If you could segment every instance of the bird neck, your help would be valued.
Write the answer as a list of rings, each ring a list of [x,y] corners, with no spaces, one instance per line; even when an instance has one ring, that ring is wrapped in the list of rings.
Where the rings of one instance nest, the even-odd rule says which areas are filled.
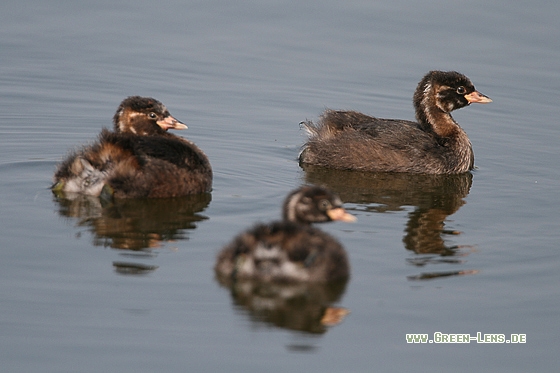
[[[458,124],[453,118],[450,113],[444,112],[436,106],[434,104],[433,106],[419,107],[416,112],[416,118],[421,127],[426,131],[433,133],[439,137],[444,138],[452,137],[462,130]]]
[[[298,217],[295,211],[284,211],[283,217],[283,221],[293,223],[299,225],[307,225],[307,226],[311,225],[311,223]]]
[[[416,111],[416,118],[421,128],[425,131],[434,135],[438,143],[442,146],[453,150],[457,156],[455,157],[456,163],[452,168],[458,172],[464,172],[473,168],[474,162],[474,156],[471,143],[466,133],[453,118],[450,113],[443,110],[439,107],[435,101],[435,95],[428,95],[420,101],[415,101]]]
[[[296,209],[296,207],[292,205],[291,206],[289,201],[288,204],[284,210],[283,213],[283,221],[299,225],[311,226],[311,222],[307,219],[301,217]]]
[[[457,136],[462,130],[458,124],[453,118],[449,112],[442,109],[438,104],[436,96],[437,94],[434,90],[431,84],[427,84],[424,88],[422,92],[417,92],[414,102],[416,113],[416,118],[421,128],[425,131],[434,134],[440,138],[451,138]]]

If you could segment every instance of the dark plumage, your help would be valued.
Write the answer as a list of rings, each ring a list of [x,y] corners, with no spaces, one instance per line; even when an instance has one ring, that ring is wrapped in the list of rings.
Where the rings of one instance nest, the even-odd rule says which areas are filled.
[[[349,276],[349,266],[347,256],[344,249],[336,239],[317,228],[311,227],[311,223],[337,220],[350,222],[356,219],[345,211],[338,196],[323,188],[314,186],[305,186],[290,192],[283,205],[283,220],[265,224],[258,224],[238,236],[221,251],[214,269],[219,277],[238,279],[248,279],[264,281],[324,282],[345,279]]]
[[[153,198],[172,197],[209,192],[212,185],[212,170],[206,155],[192,142],[167,132],[168,128],[181,129],[188,128],[171,116],[163,104],[155,99],[135,96],[123,100],[114,117],[115,132],[103,129],[95,143],[72,153],[68,158],[59,165],[54,177],[53,191],[79,193],[97,196],[102,193],[109,194],[117,198],[137,198],[142,197]]]
[[[451,115],[451,111],[467,106],[471,103],[489,103],[491,99],[477,91],[474,86],[467,77],[457,72],[430,71],[419,83],[413,98],[417,122],[401,120],[375,118],[355,111],[339,111],[327,110],[316,125],[311,122],[302,123],[311,136],[300,154],[300,163],[334,168],[378,172],[402,172],[436,174],[454,174],[466,172],[474,168],[474,155],[467,135]]]
[[[167,132],[168,129],[175,129],[180,130],[189,128],[185,124],[172,117],[166,107],[159,101],[149,97],[131,96],[122,101],[113,117],[114,131],[120,133],[126,133],[140,135],[153,135],[175,137],[176,136]]]

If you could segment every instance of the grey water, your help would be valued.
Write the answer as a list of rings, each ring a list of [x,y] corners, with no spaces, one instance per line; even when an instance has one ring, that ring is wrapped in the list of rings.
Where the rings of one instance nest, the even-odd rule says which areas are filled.
[[[50,1],[25,0],[0,4],[0,363],[4,372],[300,371],[317,372],[487,371],[500,372],[557,371],[558,365],[560,290],[559,212],[560,166],[558,107],[560,80],[560,2],[539,0],[530,3],[502,1],[288,1]],[[296,157],[306,138],[298,123],[316,119],[325,108],[350,109],[385,118],[414,119],[411,98],[418,81],[428,70],[457,70],[469,76],[478,90],[494,99],[489,105],[473,105],[453,113],[473,142],[477,168],[471,174],[449,177],[365,174],[299,167]],[[190,128],[176,134],[190,138],[207,153],[215,172],[212,195],[154,201],[103,201],[85,198],[70,200],[54,196],[49,189],[55,167],[70,150],[93,141],[103,126],[108,128],[119,101],[130,95],[154,96]],[[320,225],[344,244],[351,264],[351,280],[339,288],[296,287],[284,289],[234,288],[216,281],[212,268],[218,251],[238,233],[256,222],[279,218],[281,201],[290,190],[304,183],[324,184],[339,193],[357,222]],[[526,343],[407,343],[406,334],[423,333],[432,339],[436,333],[525,335]],[[320,323],[322,312],[328,307],[343,308],[351,312],[334,326]]]

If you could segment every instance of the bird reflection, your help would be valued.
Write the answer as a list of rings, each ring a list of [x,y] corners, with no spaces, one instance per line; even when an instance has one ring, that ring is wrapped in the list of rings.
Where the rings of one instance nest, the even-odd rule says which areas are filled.
[[[196,223],[208,218],[198,213],[207,207],[211,200],[211,194],[200,194],[174,198],[152,199],[115,199],[111,201],[106,201],[96,197],[81,195],[59,195],[54,196],[58,208],[58,212],[61,216],[75,220],[78,227],[85,227],[93,233],[93,244],[97,246],[110,247],[116,249],[143,251],[161,246],[162,242],[189,239],[186,230],[196,229]]]
[[[344,308],[331,306],[341,298],[346,288],[347,280],[327,284],[307,283],[286,283],[239,280],[217,276],[217,281],[224,287],[229,289],[235,305],[247,312],[253,322],[269,324],[282,328],[316,335],[325,333],[329,327],[339,324],[349,311]]]
[[[407,259],[408,263],[420,267],[432,263],[446,263],[459,264],[463,262],[461,258],[464,254],[459,247],[447,244],[445,237],[460,234],[453,230],[445,229],[445,222],[448,217],[458,211],[463,204],[472,184],[472,173],[467,173],[456,175],[440,175],[393,173],[371,173],[328,169],[314,166],[303,165],[305,182],[327,186],[338,194],[345,203],[354,203],[360,205],[367,211],[375,212],[398,211],[414,208],[408,215],[403,242],[406,249],[420,255]],[[456,275],[471,274],[476,271],[425,272],[417,276],[410,276],[409,280],[421,280]]]

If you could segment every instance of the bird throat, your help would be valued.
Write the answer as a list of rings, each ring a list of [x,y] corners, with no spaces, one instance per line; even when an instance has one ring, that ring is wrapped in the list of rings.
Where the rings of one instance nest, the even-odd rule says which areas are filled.
[[[432,88],[431,84],[427,84],[424,90],[422,99],[416,103],[416,118],[422,129],[426,131],[434,134],[442,138],[447,138],[452,137],[458,133],[461,129],[450,113],[444,110],[438,106],[435,92],[432,92]]]

